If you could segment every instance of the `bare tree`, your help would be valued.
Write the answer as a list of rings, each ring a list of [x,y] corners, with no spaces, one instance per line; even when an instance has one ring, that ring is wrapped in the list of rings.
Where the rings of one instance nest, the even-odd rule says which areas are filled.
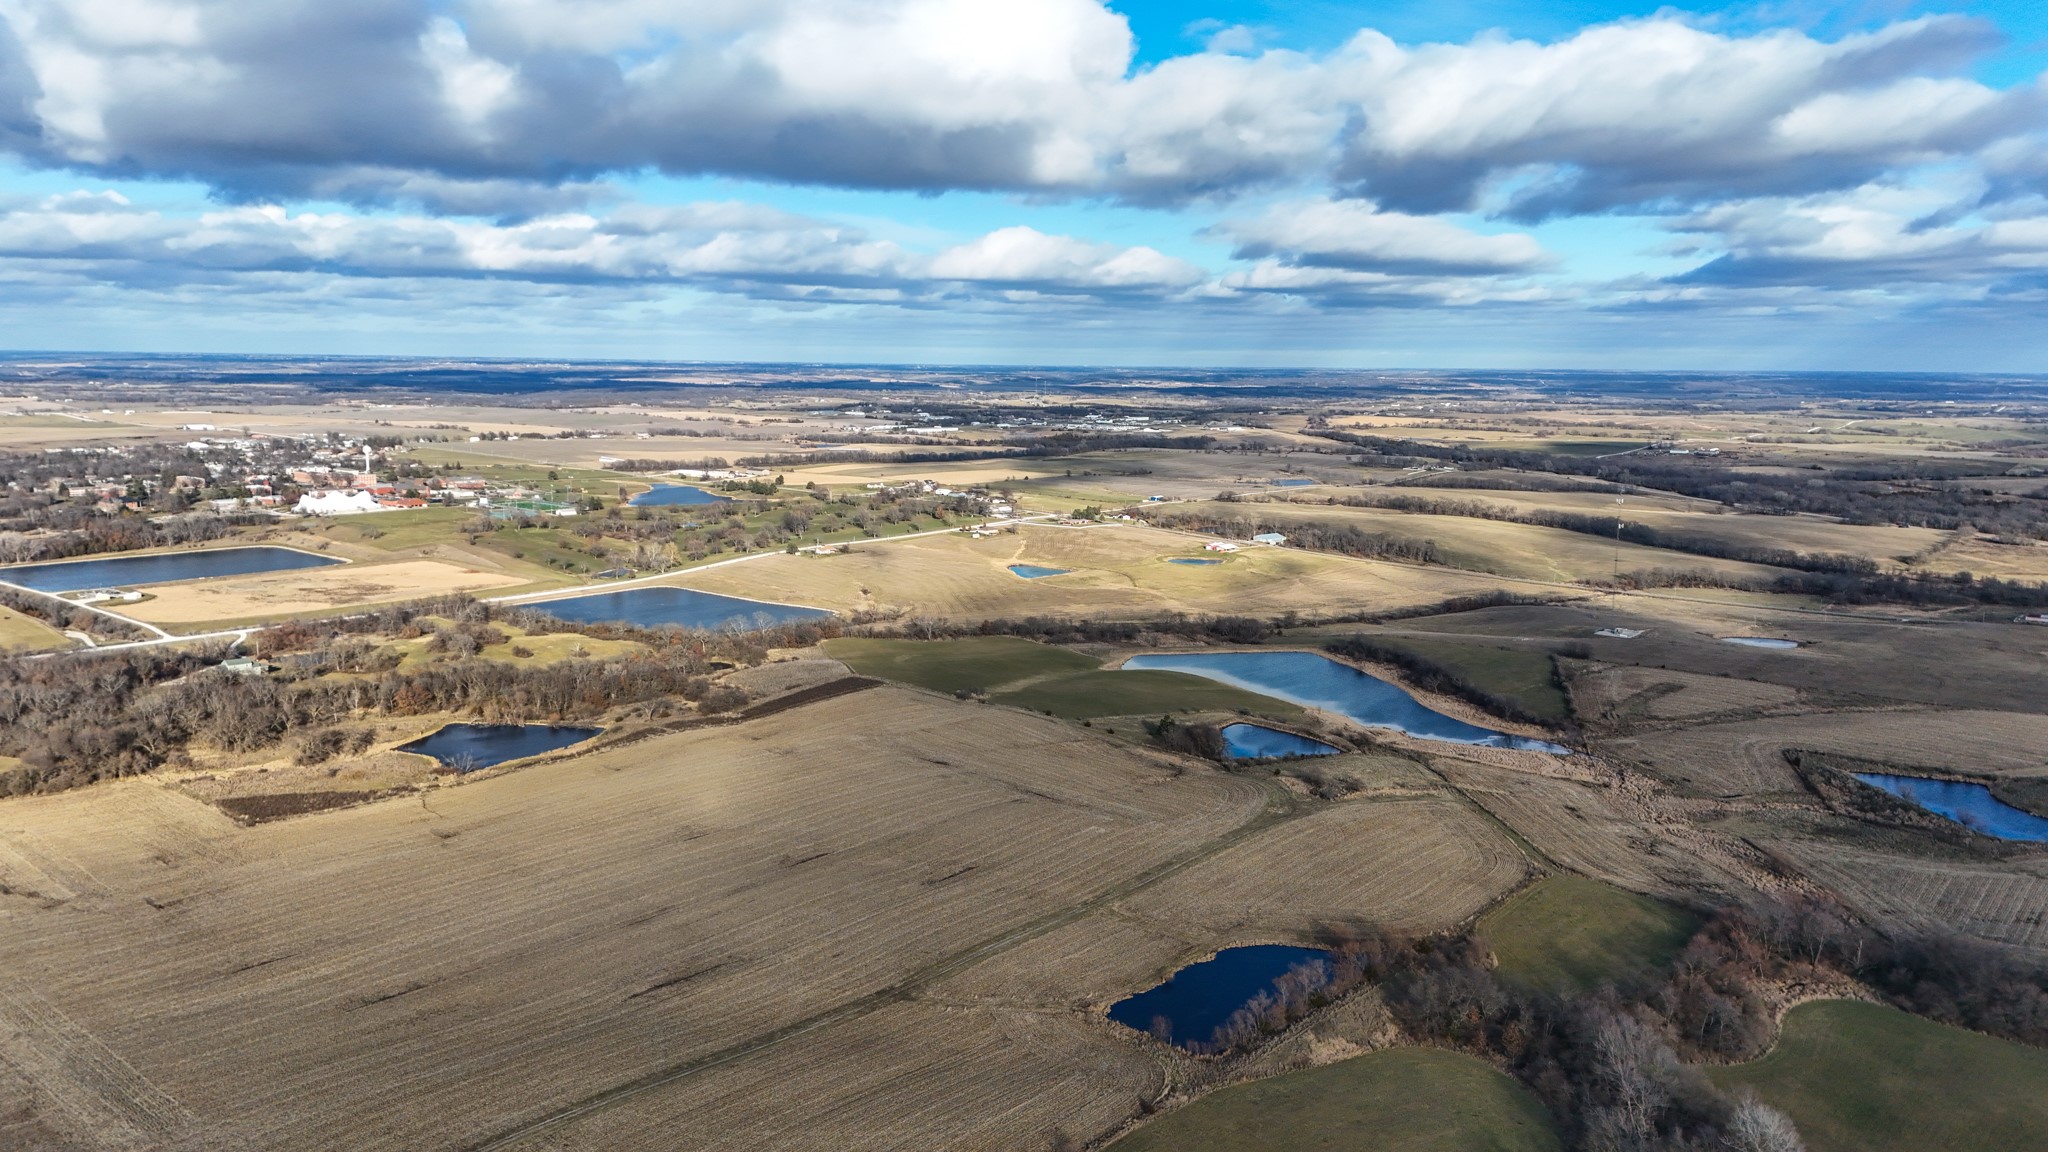
[[[1745,1092],[1738,1100],[1726,1128],[1725,1139],[1729,1152],[1804,1152],[1805,1147],[1790,1117],[1760,1100],[1752,1093]]]

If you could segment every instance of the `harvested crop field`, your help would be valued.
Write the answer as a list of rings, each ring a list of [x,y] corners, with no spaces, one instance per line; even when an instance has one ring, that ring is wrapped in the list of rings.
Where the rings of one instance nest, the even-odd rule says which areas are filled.
[[[152,586],[152,599],[123,608],[124,614],[160,625],[240,620],[507,587],[529,583],[526,578],[430,560],[406,560],[389,563],[361,563],[252,576]]]
[[[1062,1134],[1084,1139],[1115,1127],[1160,1089],[1161,1068],[1143,1053],[1114,1039],[1105,1025],[1079,1017],[1001,1008],[959,1008],[917,1003],[895,1005],[807,1036],[800,1045],[787,1045],[681,1080],[547,1132],[521,1147],[562,1152],[668,1152],[672,1150],[903,1150],[1050,1149]]]
[[[1484,766],[1467,760],[1439,757],[1432,763],[1462,791],[1549,858],[1566,867],[1638,891],[1673,894],[1702,887],[1710,889],[1727,887],[1726,875],[1689,825],[1655,822],[1643,808],[1611,787]]]
[[[1708,726],[1598,742],[1601,753],[1637,763],[1687,789],[1706,795],[1728,796],[1800,791],[1802,787],[1781,753],[1788,748],[1834,753],[1898,766],[1931,768],[1987,776],[2006,775],[2035,776],[2048,773],[2048,716],[2014,712],[1897,710],[1849,713],[1823,713]]]
[[[1811,880],[1841,897],[1850,906],[1883,923],[1912,931],[1940,935],[1958,933],[2048,954],[2048,862],[2037,858],[1999,862],[1941,859],[1853,849],[1837,843],[1797,838],[1769,840],[1768,847],[1790,860]]]
[[[1121,910],[1174,929],[1251,934],[1305,933],[1321,920],[1370,920],[1398,929],[1432,930],[1457,925],[1514,887],[1527,874],[1528,862],[1519,849],[1483,817],[1449,796],[1343,802],[1242,843],[1121,903]]]
[[[666,735],[519,772],[344,810],[240,828],[218,811],[144,780],[0,803],[0,967],[12,974],[0,1062],[29,1072],[1,1083],[0,1115],[19,1116],[44,1146],[412,1149],[465,1146],[606,1091],[837,1009],[883,1008],[892,994],[1055,926],[1144,871],[1224,835],[1262,810],[1266,786],[1204,769],[1176,773],[1087,732],[1019,713],[882,688],[731,726]],[[758,1123],[830,1126],[832,1098],[792,1093]],[[675,1132],[636,1131],[632,1103],[606,1118],[609,1146],[676,1146]],[[1044,1079],[972,1089],[1010,1093],[1002,1107],[1031,1108]],[[956,1040],[964,1053],[993,1042],[970,1029]]]
[[[1292,610],[1309,615],[1417,605],[1500,587],[1498,579],[1448,570],[1426,570],[1282,548],[1247,548],[1213,567],[1167,564],[1165,557],[1199,555],[1199,539],[1177,533],[1117,525],[1092,528],[1031,527],[978,540],[955,534],[896,542],[861,541],[850,554],[823,557],[776,555],[687,577],[688,586],[725,594],[817,605],[843,611],[899,610],[909,615],[969,619],[1047,614],[1063,616],[1159,615],[1174,611],[1271,616]],[[1066,569],[1070,574],[1044,579],[1020,579],[1006,569],[1014,562]]]

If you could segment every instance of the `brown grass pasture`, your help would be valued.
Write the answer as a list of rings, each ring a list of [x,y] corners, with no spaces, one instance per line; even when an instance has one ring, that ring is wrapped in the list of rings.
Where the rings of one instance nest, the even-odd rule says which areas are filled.
[[[201,803],[142,779],[0,804],[0,968],[10,973],[0,1063],[28,1070],[28,1095],[0,1107],[95,1146],[402,1149],[463,1146],[604,1091],[848,1005],[882,1006],[891,990],[1000,938],[1022,939],[1149,869],[1231,831],[1263,808],[1264,785],[1202,769],[1176,775],[1091,733],[1027,715],[882,688],[739,725],[663,736],[532,769],[351,809],[240,829]],[[832,1125],[827,1097],[783,1096],[792,1127]],[[1045,1082],[1028,1078],[986,1088],[1025,1110]],[[984,1027],[957,1040],[963,1055],[993,1043]],[[635,1139],[673,1147],[675,1131],[649,1129]],[[1040,1066],[1059,1064],[1062,1040],[1055,1028]]]
[[[1644,667],[1588,665],[1570,680],[1570,694],[1574,710],[1579,719],[1617,728],[1713,717],[1753,716],[1797,707],[1801,696],[1797,690],[1781,685]]]
[[[68,647],[72,642],[59,631],[38,620],[8,608],[0,607],[0,651],[11,652],[34,651]]]
[[[1768,580],[1781,571],[1761,565],[1704,557],[1626,543],[1617,546],[1610,540],[1565,530],[1455,516],[1405,513],[1385,510],[1272,502],[1203,504],[1201,513],[1255,524],[1262,530],[1286,532],[1290,523],[1311,522],[1352,525],[1362,530],[1436,541],[1450,563],[1463,568],[1517,578],[1565,582],[1609,578],[1617,571],[1666,568],[1705,570],[1732,577]]]
[[[1418,569],[1285,549],[1249,548],[1212,567],[1168,564],[1166,557],[1201,555],[1199,540],[1163,530],[1111,526],[1085,529],[1034,527],[979,540],[951,534],[892,543],[861,542],[851,554],[822,557],[777,555],[688,577],[689,586],[726,594],[807,603],[840,610],[895,609],[912,615],[972,619],[1039,614],[1071,615],[1160,614],[1173,611],[1273,615],[1292,609],[1307,614],[1420,604],[1497,587],[1500,582],[1464,573]],[[1069,575],[1026,580],[1006,570],[1014,562],[1070,569]]]
[[[360,563],[243,577],[224,578],[152,587],[152,599],[129,607],[127,613],[152,623],[177,625],[246,620],[429,597],[457,592],[478,592],[528,583],[521,577],[429,560],[407,560],[390,563]]]

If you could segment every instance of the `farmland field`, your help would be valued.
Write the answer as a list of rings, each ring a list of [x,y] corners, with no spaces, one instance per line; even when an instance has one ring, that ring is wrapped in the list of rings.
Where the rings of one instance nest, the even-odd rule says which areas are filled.
[[[1816,1152],[1918,1152],[1929,1149],[2015,1149],[2039,1147],[2048,1124],[2048,1051],[1942,1025],[1887,1007],[1856,1002],[1824,1001],[1797,1006],[1786,1016],[1778,1045],[1758,1061],[1710,1070],[1713,1078],[1724,1086],[1747,1086],[1794,1118],[1807,1147]]]
[[[824,650],[860,674],[890,679],[941,692],[998,688],[1022,679],[1090,671],[1100,666],[1097,660],[1069,650],[1011,637],[993,636],[930,641],[845,638],[826,642]]]
[[[1482,917],[1478,930],[1495,949],[1503,979],[1555,994],[1590,990],[1598,985],[1657,970],[1672,958],[1696,928],[1697,920],[1679,909],[1594,880],[1570,876],[1552,876],[1536,883]]]
[[[1016,934],[1249,820],[1265,802],[1261,785],[1208,771],[1176,775],[1081,730],[1014,712],[883,690],[821,703],[736,727],[665,736],[510,775],[347,810],[241,829],[200,803],[143,781],[10,802],[0,853],[0,964],[11,972],[9,1028],[0,1031],[7,1065],[33,1070],[32,1088],[11,1080],[1,1112],[49,1130],[167,1146],[208,1134],[260,1147],[412,1148],[466,1144],[616,1086],[882,993],[993,939]]]
[[[378,564],[362,563],[268,575],[218,579],[152,587],[148,601],[123,607],[137,619],[159,624],[184,624],[237,621],[425,597],[449,593],[497,590],[530,583],[523,577],[431,560],[403,560]]]
[[[1402,1048],[1371,1053],[1333,1064],[1221,1090],[1145,1124],[1111,1146],[1119,1152],[1292,1152],[1298,1150],[1372,1149],[1376,1152],[1553,1152],[1561,1146],[1539,1101],[1514,1081],[1476,1058],[1443,1050]]]

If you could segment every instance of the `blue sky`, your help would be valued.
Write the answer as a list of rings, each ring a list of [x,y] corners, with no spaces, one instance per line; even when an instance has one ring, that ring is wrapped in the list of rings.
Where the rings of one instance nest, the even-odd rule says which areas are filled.
[[[1490,0],[1172,4],[1070,0],[292,0],[21,0],[0,10],[0,320],[11,348],[938,362],[1461,367],[1793,368],[2048,371],[2048,19],[2048,5],[1785,2],[1714,7]]]

